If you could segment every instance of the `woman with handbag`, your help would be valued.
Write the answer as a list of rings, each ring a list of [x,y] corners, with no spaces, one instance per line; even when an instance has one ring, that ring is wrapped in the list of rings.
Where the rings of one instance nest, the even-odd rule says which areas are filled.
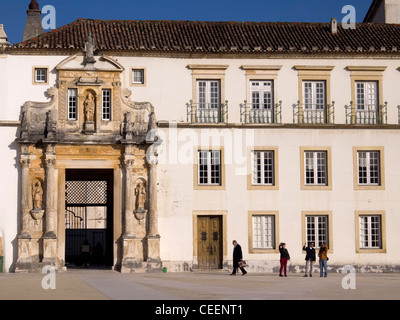
[[[287,277],[287,263],[290,259],[290,256],[288,251],[286,248],[286,243],[280,243],[279,247],[280,255],[280,267],[279,276],[282,277],[283,277],[282,273],[282,269],[284,272],[284,276]]]
[[[328,251],[328,247],[324,244],[326,243],[322,243],[321,247],[320,247],[318,255],[319,259],[320,269],[320,277],[327,277],[327,262],[329,259],[327,255]]]

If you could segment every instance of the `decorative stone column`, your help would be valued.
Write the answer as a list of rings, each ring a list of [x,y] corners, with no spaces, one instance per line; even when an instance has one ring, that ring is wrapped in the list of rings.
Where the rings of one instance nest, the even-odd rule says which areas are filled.
[[[141,252],[140,248],[141,242],[134,233],[134,216],[133,199],[134,195],[133,184],[133,168],[134,162],[133,145],[128,143],[125,147],[125,152],[123,162],[124,173],[125,177],[124,182],[124,221],[123,226],[122,247],[122,252],[121,273],[132,272],[137,266],[139,252]]]
[[[29,190],[30,186],[29,181],[29,169],[30,161],[29,156],[21,156],[20,162],[21,166],[21,229],[19,237],[22,238],[31,238],[29,229],[30,211]]]
[[[157,195],[157,176],[158,160],[156,156],[155,156],[148,159],[149,175],[148,185],[149,195],[149,202],[148,221],[149,225],[147,237],[147,261],[160,261],[160,236],[158,233],[158,218]]]
[[[16,272],[30,270],[32,267],[31,246],[31,242],[32,238],[29,228],[30,215],[29,196],[29,168],[30,162],[29,155],[22,154],[20,159],[21,171],[21,228],[20,232],[18,236],[18,257],[16,265]]]
[[[45,213],[45,232],[43,238],[43,262],[46,264],[57,265],[56,250],[57,238],[56,233],[57,207],[58,189],[57,182],[58,176],[56,168],[55,170],[56,158],[54,147],[51,143],[46,146],[45,159],[45,164],[46,168],[45,177],[46,202]]]

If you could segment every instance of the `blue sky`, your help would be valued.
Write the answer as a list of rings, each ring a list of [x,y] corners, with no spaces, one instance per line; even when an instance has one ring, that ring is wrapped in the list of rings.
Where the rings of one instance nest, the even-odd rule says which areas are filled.
[[[121,20],[189,20],[212,21],[286,21],[309,22],[329,22],[332,17],[336,17],[339,22],[343,19],[342,8],[346,5],[353,5],[356,10],[356,21],[361,23],[373,0],[232,0],[105,0],[68,0],[37,0],[41,8],[46,5],[53,5],[56,10],[56,28],[81,18]],[[11,43],[21,42],[26,19],[26,13],[30,0],[0,0],[0,24],[4,24],[7,35]]]

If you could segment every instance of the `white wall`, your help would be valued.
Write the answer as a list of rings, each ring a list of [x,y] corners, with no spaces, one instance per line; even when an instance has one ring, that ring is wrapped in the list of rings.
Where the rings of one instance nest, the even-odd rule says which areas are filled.
[[[247,190],[247,177],[236,170],[244,167],[239,158],[231,164],[226,164],[226,190],[193,190],[193,166],[189,164],[181,164],[179,158],[177,164],[164,163],[164,154],[160,154],[159,185],[159,217],[162,252],[162,258],[167,260],[190,261],[193,253],[193,210],[214,210],[227,211],[227,231],[228,255],[226,259],[230,260],[231,247],[229,245],[234,238],[242,245],[246,259],[257,261],[278,261],[279,254],[248,254],[248,211],[262,210],[279,212],[278,241],[286,242],[294,264],[303,264],[304,256],[302,250],[302,211],[332,211],[331,263],[339,265],[355,264],[395,265],[400,263],[400,253],[397,248],[398,236],[397,230],[400,222],[398,192],[400,185],[400,173],[397,169],[397,160],[399,153],[398,141],[399,135],[397,130],[377,131],[358,129],[351,130],[341,129],[267,129],[254,132],[256,146],[278,147],[279,180],[279,190]],[[300,146],[331,146],[332,162],[332,190],[300,190]],[[353,149],[356,146],[384,147],[385,183],[385,190],[355,190],[353,184]],[[385,211],[387,253],[356,253],[356,211]],[[245,142],[234,139],[234,148],[241,147],[245,155],[247,150]],[[170,140],[169,131],[166,127],[162,134],[166,140],[166,149],[168,142],[174,143],[174,138]],[[186,149],[189,140],[178,143],[178,152]],[[223,144],[226,158],[232,150],[228,144]],[[178,129],[178,137],[185,137],[182,131],[187,129]],[[201,135],[199,130],[194,129],[194,135]],[[251,135],[248,128],[245,133]]]
[[[279,210],[279,239],[286,242],[294,261],[302,265],[304,257],[301,247],[301,210],[332,210],[333,245],[331,257],[336,263],[387,264],[400,264],[400,253],[396,245],[398,241],[397,227],[400,222],[398,213],[400,181],[396,165],[400,156],[397,130],[335,129],[314,129],[267,128],[254,131],[255,146],[277,146],[279,151],[279,191],[247,191],[246,176],[236,174],[237,165],[226,165],[226,190],[214,191],[203,191],[193,190],[193,164],[189,161],[183,164],[175,161],[175,154],[159,165],[159,229],[161,236],[161,259],[175,261],[193,261],[193,210],[226,210],[228,218],[227,233],[228,250],[226,259],[231,259],[231,241],[234,237],[241,243],[246,255],[248,247],[248,210]],[[346,70],[346,66],[388,66],[383,73],[384,101],[388,102],[388,124],[397,124],[399,99],[397,84],[400,80],[399,59],[185,59],[137,57],[113,57],[125,67],[122,85],[133,90],[132,99],[138,101],[149,101],[155,106],[157,120],[186,122],[186,105],[192,97],[192,71],[186,67],[190,64],[208,64],[229,65],[225,73],[225,96],[229,103],[229,122],[238,124],[240,120],[240,105],[246,98],[246,77],[241,65],[282,65],[275,83],[278,100],[282,100],[283,123],[292,123],[293,115],[292,105],[298,101],[298,72],[293,69],[293,65],[330,65],[335,66],[331,73],[331,96],[335,103],[335,124],[345,124],[345,107],[351,100],[350,72]],[[66,56],[9,56],[0,60],[0,120],[18,120],[22,104],[27,100],[48,101],[43,92],[56,83],[56,75],[52,70]],[[2,154],[0,165],[6,182],[1,185],[0,200],[4,210],[0,217],[0,230],[3,230],[7,269],[16,257],[16,242],[18,214],[18,160],[15,143],[16,127],[0,127],[1,134],[0,147]],[[353,187],[353,146],[383,146],[385,151],[386,187],[384,191],[355,191]],[[332,151],[332,165],[333,185],[331,191],[300,191],[300,146],[330,146]],[[384,210],[386,214],[386,231],[387,254],[355,254],[355,210]],[[50,66],[50,85],[32,85],[32,66]],[[146,67],[146,87],[129,87],[130,67]],[[247,258],[256,261],[279,259],[277,254],[251,254]],[[174,143],[175,138],[169,139],[170,132],[165,127],[162,131],[168,143]],[[186,129],[186,133],[200,136],[200,129]],[[244,142],[235,140],[235,146],[241,146],[245,150]],[[178,151],[181,145],[188,147],[186,140],[178,143]],[[225,152],[229,152],[229,145],[224,145]],[[176,134],[181,133],[183,129],[179,129]]]

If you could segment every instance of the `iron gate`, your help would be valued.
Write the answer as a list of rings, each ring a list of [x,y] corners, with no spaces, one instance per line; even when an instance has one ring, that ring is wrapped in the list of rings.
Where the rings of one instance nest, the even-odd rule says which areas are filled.
[[[65,198],[66,202],[65,223],[65,256],[66,266],[95,266],[112,265],[112,227],[112,186],[110,173],[106,170],[86,170],[84,171],[76,170],[67,171],[66,180],[66,191]]]

